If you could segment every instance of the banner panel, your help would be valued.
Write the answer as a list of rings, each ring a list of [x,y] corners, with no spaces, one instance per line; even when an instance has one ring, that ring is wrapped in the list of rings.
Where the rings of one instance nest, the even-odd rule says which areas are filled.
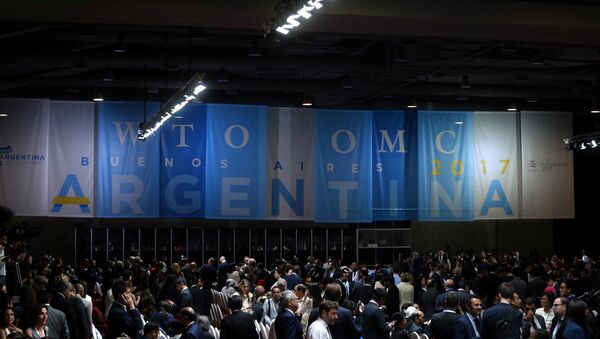
[[[95,129],[94,106],[93,102],[50,101],[48,154],[52,155],[48,160],[48,216],[75,217],[94,217],[94,155]]]
[[[573,153],[566,151],[562,139],[572,135],[572,114],[568,112],[535,112],[521,111],[521,118],[522,182],[523,218],[574,218],[574,192]]]
[[[268,219],[291,219],[296,220],[313,218],[313,204],[314,168],[313,164],[314,152],[314,113],[313,109],[289,108],[268,108],[268,154],[267,203]]]
[[[316,110],[316,120],[315,199],[315,220],[323,222],[370,222],[372,218],[372,117],[372,111],[332,110]]]
[[[520,169],[517,124],[517,114],[508,112],[474,112],[475,174],[475,204],[474,209],[475,219],[513,219],[519,217],[519,175]]]
[[[206,218],[236,219],[264,219],[266,215],[266,152],[267,145],[266,128],[266,120],[267,110],[266,106],[237,105],[222,105],[210,104],[207,109],[207,160],[206,175],[208,179],[206,183]]]
[[[473,124],[472,112],[419,111],[418,131],[419,135],[419,220],[460,220],[467,221],[473,219],[473,132],[472,134]]]
[[[205,202],[205,182],[206,122],[206,104],[188,104],[178,112],[176,116],[165,123],[161,128],[161,174],[160,217],[203,217]]]
[[[373,154],[374,162],[373,185],[373,220],[406,220],[406,174],[405,169],[408,149],[407,140],[407,129],[405,125],[405,115],[403,111],[373,111]]]
[[[10,208],[15,215],[26,216],[47,216],[47,180],[48,158],[48,123],[49,101],[36,99],[1,99],[0,104],[0,112],[8,115],[0,119],[0,205]]]
[[[137,132],[140,124],[144,119],[144,102],[104,102],[98,105],[98,179],[97,186],[98,200],[97,215],[101,217],[158,217],[159,211],[159,151],[160,131],[143,141],[137,140]],[[158,103],[146,103],[146,110],[148,118],[160,109]]]

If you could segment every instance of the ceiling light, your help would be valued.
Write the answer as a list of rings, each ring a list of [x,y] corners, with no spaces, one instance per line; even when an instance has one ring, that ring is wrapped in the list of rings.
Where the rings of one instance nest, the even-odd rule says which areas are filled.
[[[105,72],[104,73],[102,77],[102,81],[106,82],[110,82],[114,81],[114,77],[112,72],[109,70]]]
[[[351,89],[354,87],[353,84],[353,78],[347,75],[346,75],[342,77],[342,82],[341,87],[345,89]]]
[[[536,98],[528,98],[526,99],[527,103],[537,103],[538,101],[538,99]]]
[[[8,114],[6,113],[0,113],[0,117],[8,117]]]
[[[310,96],[305,96],[302,101],[302,106],[308,107],[313,106],[313,98]]]
[[[585,143],[581,143],[580,149],[583,150],[587,149],[586,148]]]
[[[104,101],[103,93],[100,91],[96,91],[93,98],[93,101],[97,102],[101,102]]]
[[[262,52],[261,50],[258,46],[258,42],[257,40],[253,40],[251,48],[248,54],[249,57],[260,57],[262,56]]]
[[[467,89],[471,88],[471,87],[468,76],[467,75],[463,75],[460,87],[463,89]]]
[[[597,99],[593,99],[591,108],[590,109],[590,113],[595,114],[600,113],[600,108],[597,103],[596,100]]]
[[[150,121],[141,123],[138,133],[138,140],[144,140],[153,134],[170,118],[184,107],[190,102],[196,101],[199,94],[207,88],[202,81],[205,73],[197,73],[189,80],[183,88],[182,88],[161,107],[159,111],[154,114]]]
[[[407,108],[409,108],[413,109],[418,107],[417,103],[415,99],[411,99],[407,105]]]
[[[393,60],[396,62],[406,62],[407,60],[406,52],[404,46],[398,46],[394,51]]]
[[[462,121],[455,121],[454,124],[458,125],[462,125],[465,123]]]
[[[157,94],[159,91],[160,90],[156,87],[148,87],[147,89],[147,93],[152,94]]]
[[[300,20],[305,20],[310,18],[313,12],[323,7],[322,0],[282,0],[277,4],[271,17],[263,26],[265,34],[265,36],[274,30],[286,36],[292,29],[299,26],[301,22]]]
[[[596,148],[597,146],[597,144],[595,140],[592,140],[590,144],[591,144],[592,148]]]
[[[221,68],[217,73],[217,82],[221,83],[225,83],[229,82],[229,78],[227,73],[225,69],[223,68]]]
[[[507,112],[508,111],[514,112],[517,111],[517,107],[515,103],[513,102],[509,103],[509,104],[507,108]]]
[[[117,39],[117,43],[113,49],[113,52],[116,53],[126,53],[127,51],[126,47],[123,42],[123,37],[121,36],[120,35]]]
[[[531,59],[531,64],[536,66],[540,66],[544,65],[544,62],[539,52],[540,51],[535,51]]]

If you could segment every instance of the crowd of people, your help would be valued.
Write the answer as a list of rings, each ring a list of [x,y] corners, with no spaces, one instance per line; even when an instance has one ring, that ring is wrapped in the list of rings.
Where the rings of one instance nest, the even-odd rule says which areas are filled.
[[[0,235],[0,338],[177,338],[319,339],[424,338],[446,339],[481,338],[594,339],[600,337],[596,319],[600,284],[597,261],[583,252],[569,260],[555,256],[543,257],[533,252],[525,257],[516,252],[507,253],[460,251],[451,254],[444,251],[400,255],[391,266],[368,266],[357,262],[345,263],[335,258],[322,259],[310,257],[303,260],[297,257],[275,260],[267,266],[247,256],[239,263],[230,263],[224,256],[201,263],[185,258],[169,264],[164,260],[145,261],[137,255],[122,261],[114,259],[100,268],[93,259],[84,259],[73,268],[50,254],[35,259],[29,254],[25,239],[5,230]]]

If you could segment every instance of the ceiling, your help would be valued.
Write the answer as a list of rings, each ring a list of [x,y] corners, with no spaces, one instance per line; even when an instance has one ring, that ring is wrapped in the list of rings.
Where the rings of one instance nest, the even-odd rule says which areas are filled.
[[[564,109],[585,112],[600,93],[600,8],[598,1],[418,0],[395,1],[373,0],[324,0],[325,6],[286,37],[275,32],[264,36],[263,24],[272,16],[277,0],[168,1],[154,0],[111,3],[105,1],[46,1],[20,0],[0,3],[0,97],[37,97],[71,100],[91,100],[95,91],[102,91],[106,100],[166,100],[196,72],[204,72],[208,89],[203,95],[203,102],[263,104],[277,106],[298,106],[305,96],[311,96],[317,108],[402,108],[414,98],[421,108],[448,108],[503,109],[512,101],[522,109]],[[470,86],[460,86],[466,78]]]

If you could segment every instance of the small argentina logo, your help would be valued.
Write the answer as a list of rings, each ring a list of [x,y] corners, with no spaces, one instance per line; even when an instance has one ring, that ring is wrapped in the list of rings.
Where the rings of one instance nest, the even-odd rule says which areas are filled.
[[[12,151],[12,147],[11,149],[10,145],[0,143],[0,153],[11,153]]]

